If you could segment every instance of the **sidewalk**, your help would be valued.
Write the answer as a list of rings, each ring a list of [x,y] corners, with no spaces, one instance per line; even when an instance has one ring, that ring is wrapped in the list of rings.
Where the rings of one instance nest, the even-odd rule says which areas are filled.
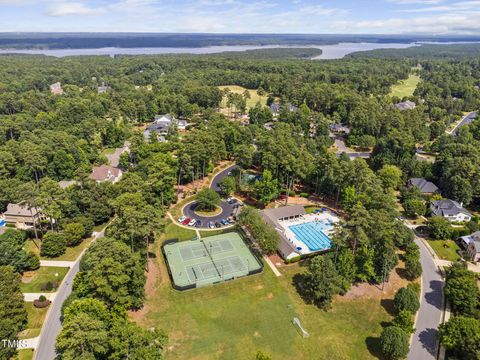
[[[36,349],[38,345],[39,341],[39,335],[38,337],[27,339],[22,340],[17,348],[17,350],[28,349]]]
[[[75,261],[65,261],[47,260],[40,260],[40,266],[49,267],[66,267],[71,268],[75,263]]]
[[[44,295],[45,296],[47,300],[53,301],[54,300],[56,296],[56,292],[54,293],[23,293],[24,297],[24,301],[29,302],[33,302],[33,301],[38,299],[41,295]]]

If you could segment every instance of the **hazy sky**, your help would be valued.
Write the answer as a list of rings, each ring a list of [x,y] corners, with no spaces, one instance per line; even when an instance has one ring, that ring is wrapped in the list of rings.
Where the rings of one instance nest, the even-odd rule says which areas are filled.
[[[48,0],[0,0],[0,31],[67,31],[180,32],[266,33],[380,33],[384,34],[409,33],[461,34],[471,34],[480,35],[480,1],[430,0],[242,0]]]

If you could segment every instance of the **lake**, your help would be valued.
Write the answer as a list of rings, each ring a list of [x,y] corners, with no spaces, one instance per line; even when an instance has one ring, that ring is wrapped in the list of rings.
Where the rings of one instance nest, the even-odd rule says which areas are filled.
[[[0,54],[14,53],[19,54],[39,54],[56,57],[76,56],[97,55],[109,56],[122,55],[148,55],[171,54],[211,54],[224,52],[253,50],[257,49],[278,48],[283,48],[288,47],[283,45],[262,46],[258,46],[236,45],[238,46],[216,46],[193,48],[150,47],[148,48],[108,48],[86,49],[29,49],[23,50],[7,49],[1,49]],[[383,48],[396,48],[400,49],[415,46],[413,43],[408,44],[394,43],[340,43],[335,45],[316,45],[311,47],[322,49],[323,54],[313,59],[319,60],[324,59],[339,59],[353,52],[361,51],[365,51]],[[307,46],[290,46],[303,48]]]

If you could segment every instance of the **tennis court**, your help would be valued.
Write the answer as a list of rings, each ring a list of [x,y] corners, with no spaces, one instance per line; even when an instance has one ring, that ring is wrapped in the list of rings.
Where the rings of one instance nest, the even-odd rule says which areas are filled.
[[[165,256],[174,287],[180,290],[204,286],[237,278],[257,273],[262,271],[263,265],[261,261],[254,255],[238,233],[234,232],[227,233],[191,241],[176,242],[168,243],[163,246],[163,252]]]

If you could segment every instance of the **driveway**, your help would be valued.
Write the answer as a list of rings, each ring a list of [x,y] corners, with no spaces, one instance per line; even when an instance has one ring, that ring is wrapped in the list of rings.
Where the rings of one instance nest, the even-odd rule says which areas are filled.
[[[196,219],[202,221],[202,225],[199,227],[204,229],[208,228],[208,222],[212,221],[214,222],[220,222],[221,219],[226,219],[234,214],[235,210],[239,206],[238,203],[234,204],[229,204],[225,201],[221,201],[220,206],[222,210],[221,213],[215,216],[209,217],[197,215],[195,212],[195,208],[199,205],[194,201],[186,205],[183,209],[183,215],[187,217],[192,219]],[[231,171],[237,167],[237,165],[232,165],[227,168],[219,173],[212,179],[211,183],[210,188],[214,189],[216,192],[220,192],[220,188],[218,184],[220,183],[222,179],[226,177]]]
[[[113,154],[107,154],[106,156],[108,160],[110,165],[114,167],[118,167],[121,154],[126,151],[130,153],[130,142],[126,141],[125,140],[124,146],[120,148],[116,148]]]
[[[61,309],[64,302],[71,293],[74,278],[79,271],[79,265],[82,254],[75,262],[63,280],[58,290],[47,314],[47,317],[43,325],[37,348],[34,355],[34,360],[54,360],[56,356],[55,347],[56,339],[62,328],[61,317]],[[95,236],[96,240],[104,236],[104,229]]]
[[[443,306],[443,294],[444,280],[432,256],[423,242],[420,238],[416,237],[415,242],[419,247],[420,251],[421,263],[423,271],[422,278],[421,303],[415,326],[416,330],[413,336],[410,350],[408,356],[408,360],[433,360],[437,358],[439,346],[438,335],[438,328],[442,320]]]
[[[475,120],[477,116],[477,112],[472,112],[463,117],[463,118],[457,126],[449,132],[447,132],[448,134],[456,136],[459,129],[462,127],[471,123]]]

